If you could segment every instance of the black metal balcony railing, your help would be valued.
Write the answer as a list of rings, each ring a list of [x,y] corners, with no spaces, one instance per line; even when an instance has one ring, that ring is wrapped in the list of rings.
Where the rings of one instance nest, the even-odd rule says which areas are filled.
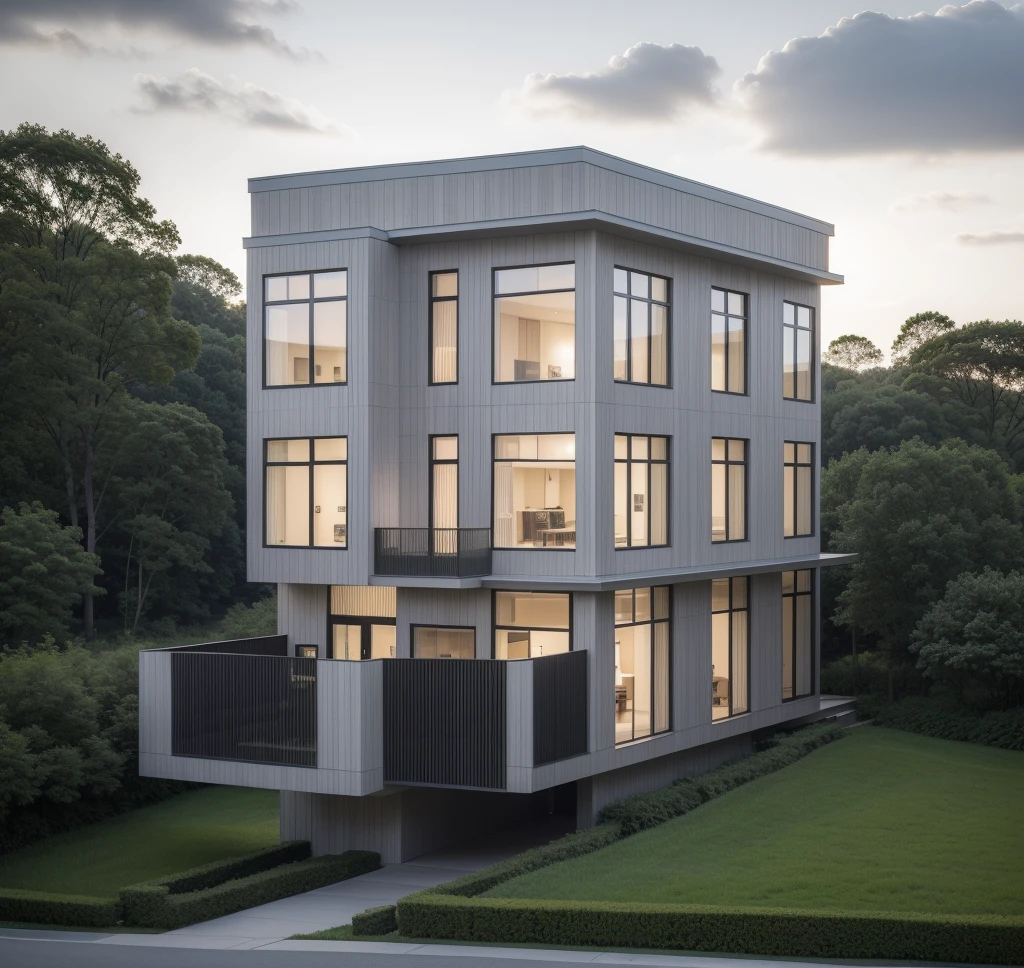
[[[406,576],[456,578],[485,576],[491,573],[492,552],[490,528],[375,528],[375,574],[379,576]]]

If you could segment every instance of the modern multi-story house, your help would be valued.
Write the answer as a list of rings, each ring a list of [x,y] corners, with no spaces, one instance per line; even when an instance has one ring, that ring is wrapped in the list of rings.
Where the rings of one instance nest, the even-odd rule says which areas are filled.
[[[278,585],[278,636],[142,653],[140,771],[148,775],[282,790],[282,836],[310,838],[317,853],[364,846],[397,861],[557,806],[588,826],[608,801],[720,763],[776,727],[845,713],[849,703],[819,697],[817,661],[818,569],[849,557],[820,554],[818,530],[819,290],[843,280],[828,270],[830,224],[584,148],[254,178],[248,251],[248,578]]]

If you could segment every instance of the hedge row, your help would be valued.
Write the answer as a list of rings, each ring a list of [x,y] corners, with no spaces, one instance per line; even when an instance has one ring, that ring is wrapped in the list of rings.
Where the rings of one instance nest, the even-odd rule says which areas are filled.
[[[366,851],[348,851],[339,855],[328,855],[287,864],[188,893],[172,893],[164,884],[147,884],[130,887],[120,893],[127,923],[167,930],[218,917],[285,897],[312,890],[380,868],[380,854]]]
[[[111,927],[121,919],[121,908],[118,900],[83,896],[63,895],[23,890],[0,889],[0,921],[10,921],[40,924],[56,924],[73,927]]]
[[[909,697],[898,702],[871,704],[875,724],[918,733],[938,738],[968,742],[1024,752],[1024,707],[980,714],[960,709],[942,700],[925,697]]]
[[[715,908],[696,905],[632,904],[443,896],[422,892],[399,902],[401,933],[406,937],[443,938],[496,943],[626,948],[651,948],[815,958],[898,959],[1002,965],[1024,964],[1024,917],[948,917],[906,914],[833,913],[793,910]]]
[[[393,903],[369,909],[352,917],[352,932],[354,936],[383,936],[397,931],[396,907]]]

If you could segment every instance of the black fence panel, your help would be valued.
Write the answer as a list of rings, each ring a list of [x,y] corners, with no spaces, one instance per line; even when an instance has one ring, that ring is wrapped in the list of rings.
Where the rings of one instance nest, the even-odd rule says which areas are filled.
[[[534,767],[586,753],[588,748],[588,707],[587,652],[583,650],[533,659],[533,711]]]
[[[384,780],[389,783],[418,783],[489,789],[506,789],[506,662],[493,660],[455,660],[395,659],[384,661]]]
[[[172,689],[172,754],[314,768],[317,764],[317,659],[293,658],[282,655],[235,654],[220,652],[173,651],[171,661]]]
[[[491,573],[492,554],[490,529],[375,528],[375,574],[382,576],[458,577],[480,577]]]
[[[288,635],[272,635],[266,636],[229,640],[174,647],[167,651],[186,652],[217,653],[244,655],[287,656],[288,652]]]

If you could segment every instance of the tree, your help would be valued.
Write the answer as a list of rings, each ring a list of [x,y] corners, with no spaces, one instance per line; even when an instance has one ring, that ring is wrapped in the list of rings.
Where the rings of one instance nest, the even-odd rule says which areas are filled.
[[[857,371],[872,367],[879,366],[882,362],[882,355],[880,350],[869,340],[865,337],[854,335],[843,335],[832,341],[823,357],[823,361],[831,365]]]
[[[172,296],[172,307],[176,316],[189,321],[198,327],[207,326],[227,336],[244,337],[246,324],[245,303],[232,301],[241,293],[241,285],[234,273],[207,256],[185,255],[177,258],[177,275]]]
[[[241,293],[242,287],[238,278],[233,272],[211,258],[202,255],[184,254],[176,258],[178,269],[177,277],[179,282],[203,289],[219,299],[226,301],[232,298],[237,298]]]
[[[922,344],[955,328],[955,323],[949,317],[935,311],[926,311],[914,315],[906,319],[892,345],[892,360],[894,365],[906,365],[911,354]]]
[[[47,636],[62,642],[68,639],[72,610],[84,593],[100,591],[93,584],[93,579],[100,573],[99,558],[81,548],[81,529],[61,526],[57,515],[37,502],[30,505],[22,503],[17,511],[7,506],[0,515],[0,640],[8,645],[38,641]]]
[[[995,705],[1008,706],[1021,699],[1024,686],[1024,574],[1015,571],[1005,575],[987,568],[979,574],[963,574],[948,584],[944,598],[933,605],[920,620],[913,635],[911,651],[918,655],[918,667],[930,678],[945,681],[952,685],[961,701],[965,699],[965,691],[973,681],[983,685]]]

